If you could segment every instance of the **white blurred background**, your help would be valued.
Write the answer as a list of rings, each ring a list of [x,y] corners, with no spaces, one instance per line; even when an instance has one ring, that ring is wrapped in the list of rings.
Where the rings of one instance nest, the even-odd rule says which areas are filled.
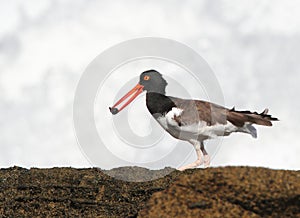
[[[77,144],[72,121],[72,106],[75,89],[82,73],[90,62],[99,54],[106,49],[125,40],[148,36],[168,38],[184,43],[192,48],[205,58],[214,71],[223,90],[226,106],[261,111],[266,107],[270,108],[270,113],[281,120],[271,128],[258,127],[258,140],[246,135],[236,134],[224,139],[219,151],[212,162],[212,166],[240,165],[261,166],[278,169],[300,169],[300,141],[298,135],[300,131],[300,103],[298,95],[300,94],[300,0],[262,0],[242,1],[238,0],[148,1],[129,0],[103,1],[93,1],[75,0],[57,1],[53,0],[9,1],[0,0],[0,157],[0,167],[7,167],[15,165],[26,167],[48,167],[59,166],[90,167],[89,162],[85,158]]]

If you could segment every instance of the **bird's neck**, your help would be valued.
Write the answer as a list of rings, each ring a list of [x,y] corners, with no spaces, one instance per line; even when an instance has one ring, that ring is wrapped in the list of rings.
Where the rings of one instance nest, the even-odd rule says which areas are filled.
[[[176,107],[175,103],[168,97],[163,94],[155,92],[147,92],[146,97],[146,104],[149,111],[153,116],[157,116],[162,115],[167,112],[171,110],[174,107]]]
[[[147,93],[155,93],[164,95],[166,94],[165,89],[166,89],[165,86],[150,86],[149,88],[148,86]]]

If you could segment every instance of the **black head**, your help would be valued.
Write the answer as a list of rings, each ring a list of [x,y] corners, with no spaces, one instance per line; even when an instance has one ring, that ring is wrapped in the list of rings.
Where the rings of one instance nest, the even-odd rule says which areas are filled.
[[[116,114],[122,110],[131,102],[141,93],[145,90],[145,91],[149,92],[153,92],[163,94],[165,94],[165,89],[167,85],[167,82],[165,81],[160,73],[154,70],[149,70],[144,72],[140,75],[140,79],[139,83],[126,94],[118,101],[111,107],[109,108],[112,114]],[[125,104],[124,102],[123,106],[119,108],[121,109],[115,108],[123,102],[129,98],[129,99]]]
[[[163,94],[165,94],[165,89],[167,85],[167,83],[166,81],[158,71],[154,70],[149,70],[144,72],[140,75],[140,79],[139,84],[145,87],[142,89],[149,92],[155,92]]]

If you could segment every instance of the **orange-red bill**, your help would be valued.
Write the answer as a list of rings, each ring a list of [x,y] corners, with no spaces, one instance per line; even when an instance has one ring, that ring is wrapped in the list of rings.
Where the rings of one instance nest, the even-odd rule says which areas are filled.
[[[144,86],[138,84],[126,94],[111,107],[109,107],[111,113],[114,115],[121,111],[122,110],[136,98],[139,94],[143,92],[143,90]],[[125,103],[118,109],[117,106],[127,99],[129,98],[129,100]]]

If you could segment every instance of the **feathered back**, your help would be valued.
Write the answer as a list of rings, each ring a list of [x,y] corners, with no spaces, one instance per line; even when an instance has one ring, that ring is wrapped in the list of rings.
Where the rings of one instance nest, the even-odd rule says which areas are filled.
[[[217,123],[222,124],[226,124],[228,121],[238,127],[242,127],[247,123],[252,124],[252,123],[260,125],[268,126],[272,126],[271,121],[277,121],[278,119],[273,117],[268,114],[268,109],[266,109],[261,113],[254,112],[248,111],[236,111],[235,108],[228,109],[219,105],[204,101],[198,100],[187,100],[173,97],[169,97],[174,103],[177,107],[183,109],[184,111],[178,119],[183,124],[190,124],[200,120],[205,122],[209,125],[213,125]]]

